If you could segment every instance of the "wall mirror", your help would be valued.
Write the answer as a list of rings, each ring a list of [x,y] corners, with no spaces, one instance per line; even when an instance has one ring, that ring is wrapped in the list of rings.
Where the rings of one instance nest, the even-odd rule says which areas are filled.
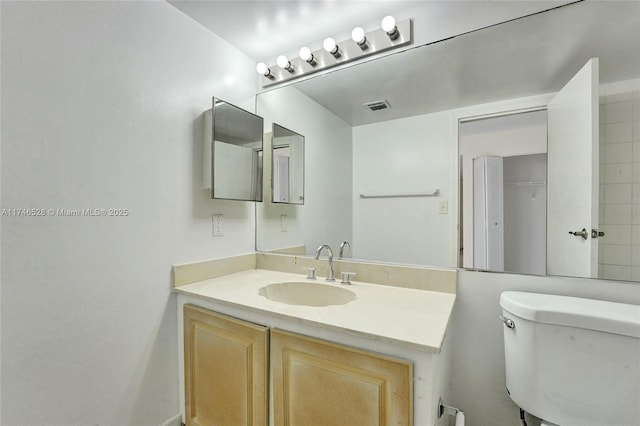
[[[213,105],[211,119],[211,151],[210,168],[205,167],[205,177],[212,176],[209,185],[212,198],[217,199],[252,201],[262,201],[263,187],[263,119],[258,116],[218,98],[213,98]]]
[[[272,129],[272,174],[271,178],[272,186],[272,203],[304,204],[304,136],[273,122]]]
[[[306,183],[309,199],[290,221],[286,232],[282,231],[279,211],[257,211],[257,249],[268,251],[292,250],[311,255],[322,242],[336,247],[343,241],[349,241],[351,250],[345,255],[357,259],[436,266],[504,270],[509,272],[591,277],[640,281],[640,3],[636,2],[578,2],[385,57],[258,94],[256,101],[258,113],[267,121],[292,126],[305,135],[307,142]],[[545,200],[546,224],[522,216],[531,210],[521,204],[514,209],[520,221],[508,226],[516,241],[524,241],[532,230],[546,229],[543,242],[537,241],[544,264],[535,268],[478,266],[473,264],[473,227],[465,218],[474,211],[474,205],[462,196],[470,179],[462,173],[474,156],[510,157],[503,167],[502,191],[538,206]],[[590,75],[596,88],[589,96],[592,106],[591,144],[566,150],[544,137],[535,149],[518,146],[520,128],[529,128],[544,134],[552,119],[547,113],[555,98],[593,58],[598,59]],[[510,154],[501,154],[477,146],[492,133],[509,134]],[[517,174],[523,170],[518,156],[531,156],[528,175]],[[372,101],[385,101],[387,108],[372,111],[362,106]],[[588,211],[590,216],[562,218],[564,212]],[[589,238],[568,234],[586,228]],[[592,228],[606,236],[591,238]],[[577,206],[578,200],[588,200],[588,204]],[[557,268],[558,263],[577,267]],[[464,145],[471,142],[472,154]]]

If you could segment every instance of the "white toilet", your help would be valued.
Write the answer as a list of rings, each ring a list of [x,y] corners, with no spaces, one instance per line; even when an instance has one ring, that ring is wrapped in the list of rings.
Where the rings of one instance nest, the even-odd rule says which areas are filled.
[[[500,303],[503,309],[506,386],[511,399],[522,409],[552,424],[564,426],[640,426],[640,306],[572,297],[509,291],[501,294]]]

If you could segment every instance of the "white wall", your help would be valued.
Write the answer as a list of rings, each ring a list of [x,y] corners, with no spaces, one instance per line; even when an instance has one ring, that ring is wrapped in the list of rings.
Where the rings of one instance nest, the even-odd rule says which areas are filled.
[[[450,403],[466,412],[466,426],[505,426],[519,424],[518,408],[510,399],[505,390],[505,383],[503,335],[503,324],[496,318],[501,311],[499,300],[501,292],[510,290],[574,296],[634,304],[640,304],[640,287],[637,283],[617,282],[576,278],[543,277],[467,271],[461,270],[458,274],[457,297],[453,313],[453,319],[450,330],[452,339],[452,375],[451,379],[452,395]]]
[[[252,110],[255,90],[254,61],[165,2],[1,2],[2,208],[80,209],[85,208],[125,208],[130,212],[127,217],[2,217],[2,425],[136,424],[157,425],[179,413],[176,341],[176,302],[171,293],[171,264],[249,252],[254,248],[254,211],[252,203],[211,201],[201,188],[202,112],[210,108],[213,94]],[[224,238],[211,238],[211,213],[224,213]]]
[[[495,111],[521,108],[521,104],[537,102],[534,98],[522,98],[509,101],[451,110],[354,127],[353,131],[354,197],[354,237],[353,258],[359,258],[444,266],[456,266],[454,253],[458,242],[451,234],[458,220],[456,213],[458,189],[453,187],[457,174],[457,154],[456,127],[459,118],[477,115],[483,109]],[[482,155],[521,155],[546,152],[546,125],[533,124],[507,127],[503,122],[500,130],[461,132],[459,154],[463,157],[463,170],[472,173],[472,159]],[[360,199],[360,193],[428,192],[440,188],[440,197],[377,199]],[[473,220],[472,209],[463,209],[464,217],[463,223],[465,255],[472,260],[472,242]],[[463,186],[466,201],[473,198],[472,179],[465,179]],[[438,205],[442,200],[449,204],[448,214],[438,214]],[[535,118],[528,123],[538,123]]]
[[[600,229],[606,233],[604,238],[599,239],[599,277],[609,279],[640,280],[640,79],[605,84],[601,86],[600,111],[600,207],[599,217]]]
[[[262,250],[271,250],[301,245],[305,245],[307,254],[314,254],[319,245],[326,243],[332,246],[336,255],[340,241],[352,239],[352,204],[351,200],[352,186],[352,143],[351,126],[293,87],[289,86],[277,90],[261,93],[257,98],[257,113],[264,117],[265,131],[270,133],[273,121],[305,137],[304,205],[273,204],[269,202],[270,198],[265,196],[264,202],[257,205],[257,249]],[[288,229],[285,233],[281,231],[281,216],[284,214],[288,216]],[[264,181],[270,182],[271,177],[268,171]],[[265,170],[270,170],[270,166],[265,165]]]
[[[442,112],[360,126],[353,128],[353,258],[442,266],[450,265],[451,240],[450,235],[451,221],[456,219],[454,214],[438,214],[438,202],[450,202],[452,196],[450,175],[451,171],[450,159],[452,154],[451,135],[452,117],[450,112]],[[361,199],[359,194],[386,193],[428,193],[440,188],[440,196],[434,197]]]
[[[546,154],[504,157],[504,270],[518,273],[546,275],[546,206],[547,194],[546,190],[547,162]]]

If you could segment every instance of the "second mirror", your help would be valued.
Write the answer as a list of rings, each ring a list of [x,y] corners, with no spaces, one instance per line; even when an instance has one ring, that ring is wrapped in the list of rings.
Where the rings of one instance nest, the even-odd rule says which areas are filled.
[[[276,203],[299,204],[304,204],[304,136],[283,127],[273,122],[272,136],[272,202]]]

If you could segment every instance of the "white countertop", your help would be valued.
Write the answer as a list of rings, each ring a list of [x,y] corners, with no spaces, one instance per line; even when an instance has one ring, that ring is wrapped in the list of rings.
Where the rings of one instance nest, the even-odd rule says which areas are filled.
[[[431,353],[439,353],[455,299],[455,294],[412,289],[366,283],[355,281],[349,286],[342,286],[338,280],[334,283],[326,283],[323,277],[319,277],[315,282],[323,285],[343,287],[356,293],[357,299],[346,304],[320,307],[293,305],[271,301],[258,294],[260,288],[271,283],[288,282],[306,282],[304,275],[265,270],[255,269],[206,280],[177,287],[173,290],[179,293],[229,305],[238,306],[264,313],[274,314],[287,319],[301,321],[319,327],[345,331]]]

